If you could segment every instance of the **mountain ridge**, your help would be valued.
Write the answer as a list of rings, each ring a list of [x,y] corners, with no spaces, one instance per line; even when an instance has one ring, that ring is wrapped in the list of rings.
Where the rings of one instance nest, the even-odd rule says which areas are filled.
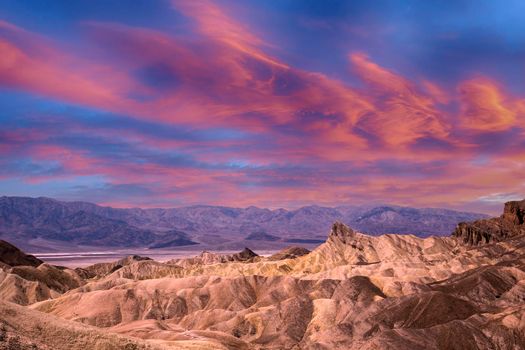
[[[233,254],[205,252],[193,257],[178,258],[162,262],[139,256],[131,256],[115,261],[75,269],[23,261],[24,266],[17,266],[19,259],[3,259],[9,263],[0,266],[0,348],[45,349],[139,349],[146,343],[167,349],[335,349],[366,350],[521,349],[525,346],[523,294],[525,290],[525,234],[521,231],[525,210],[521,202],[508,202],[500,218],[487,219],[498,223],[501,219],[514,234],[500,236],[499,226],[493,225],[494,230],[486,233],[494,239],[473,242],[455,234],[444,237],[434,236],[423,238],[412,235],[388,234],[377,236],[366,235],[338,221],[334,222],[324,242],[311,251],[292,246],[272,256],[262,256],[248,248]],[[44,321],[44,328],[30,325]],[[26,256],[17,249],[16,256]]]
[[[474,245],[455,235],[422,238],[411,235],[386,234],[379,236],[366,235],[340,222],[333,222],[323,244],[311,251],[292,247],[270,257],[262,256],[247,248],[235,255],[204,252],[196,256],[161,262],[138,256],[76,269],[62,268],[43,263],[39,267],[0,265],[0,308],[7,311],[0,315],[0,343],[15,339],[31,348],[31,342],[56,349],[86,349],[84,332],[103,335],[97,348],[136,349],[145,341],[163,348],[192,349],[334,349],[367,350],[522,349],[525,345],[523,294],[525,290],[525,233],[500,237]],[[522,224],[521,207],[511,203],[502,216],[518,229]],[[44,333],[28,325],[45,319],[47,327],[63,334],[59,344]],[[23,337],[29,330],[31,338]]]
[[[13,242],[27,250],[36,250],[32,247],[61,246],[132,247],[172,248],[200,245],[204,249],[212,246],[217,249],[239,249],[248,242],[262,248],[283,249],[287,242],[312,245],[324,240],[323,232],[335,221],[342,221],[362,232],[372,234],[397,233],[412,233],[418,236],[447,235],[453,230],[458,222],[487,218],[483,214],[426,208],[420,209],[396,206],[363,207],[341,206],[331,208],[314,205],[299,208],[295,210],[258,208],[254,206],[243,208],[203,205],[164,209],[118,208],[106,207],[87,202],[65,202],[45,197],[12,197],[2,196],[0,200],[0,237]]]

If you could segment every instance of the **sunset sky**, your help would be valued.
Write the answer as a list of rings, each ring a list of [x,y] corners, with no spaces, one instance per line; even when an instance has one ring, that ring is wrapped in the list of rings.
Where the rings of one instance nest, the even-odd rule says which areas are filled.
[[[0,195],[46,196],[66,200],[81,200],[121,207],[171,207],[198,204],[295,208],[313,204],[330,206],[382,203],[499,213],[503,201],[525,198],[525,2],[521,0],[493,1],[402,1],[195,1],[112,1],[33,1],[3,0],[0,9]]]

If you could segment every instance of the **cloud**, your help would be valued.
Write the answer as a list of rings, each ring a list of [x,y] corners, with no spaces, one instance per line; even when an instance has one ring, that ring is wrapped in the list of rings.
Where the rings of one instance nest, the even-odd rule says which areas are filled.
[[[525,152],[525,99],[496,78],[464,75],[451,84],[408,73],[387,53],[369,52],[348,45],[339,59],[347,65],[336,74],[308,69],[308,64],[293,64],[289,62],[308,62],[308,57],[287,57],[267,39],[269,32],[236,18],[232,7],[209,1],[174,1],[168,10],[185,18],[174,25],[176,29],[118,23],[95,17],[75,24],[81,29],[74,36],[78,46],[53,34],[27,30],[7,22],[0,22],[0,85],[6,93],[0,96],[3,107],[0,123],[1,186],[14,179],[30,184],[39,194],[48,189],[64,198],[92,200],[122,206],[164,206],[200,203],[281,207],[314,204],[336,205],[344,203],[383,202],[423,206],[463,205],[481,202],[491,194],[522,193]],[[67,189],[56,191],[60,180],[68,183]],[[82,183],[75,189],[70,183]],[[389,28],[369,32],[384,32]]]
[[[206,0],[186,1],[174,0],[173,3],[175,9],[194,19],[198,25],[198,29],[202,34],[246,55],[271,65],[286,69],[289,66],[277,61],[264,53],[259,47],[267,44],[257,36],[250,32],[250,30],[237,21],[226,15],[223,10],[214,3]]]
[[[512,97],[506,96],[494,82],[483,78],[478,78],[463,82],[459,85],[458,90],[460,94],[461,104],[461,118],[462,126],[466,128],[478,131],[501,131],[506,130],[515,125],[519,111],[524,116],[524,112],[521,108],[521,102],[514,101]]]
[[[446,139],[449,127],[442,116],[443,112],[438,111],[432,98],[418,91],[415,85],[406,79],[374,63],[364,53],[354,53],[350,55],[350,60],[356,73],[371,89],[364,92],[371,100],[374,108],[367,112],[359,122],[357,126],[368,134],[374,134],[382,141],[392,146],[397,146],[411,143],[426,136],[438,139]]]
[[[479,201],[500,203],[509,201],[522,200],[523,198],[523,194],[515,193],[493,193],[488,195],[482,196],[478,198]]]

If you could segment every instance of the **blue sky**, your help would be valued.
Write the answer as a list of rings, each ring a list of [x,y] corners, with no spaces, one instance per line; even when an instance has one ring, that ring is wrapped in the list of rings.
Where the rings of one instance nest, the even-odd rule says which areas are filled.
[[[233,206],[296,207],[310,204],[331,205],[378,203],[455,208],[497,213],[506,199],[524,197],[525,147],[525,9],[524,1],[326,1],[221,1],[9,1],[4,1],[0,13],[0,154],[0,189],[3,194],[45,196],[120,206],[165,207],[195,204],[216,204]]]

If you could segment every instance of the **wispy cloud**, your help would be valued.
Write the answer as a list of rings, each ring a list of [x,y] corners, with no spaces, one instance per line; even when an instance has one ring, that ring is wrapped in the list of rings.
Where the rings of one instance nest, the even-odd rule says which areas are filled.
[[[74,42],[51,31],[26,28],[14,22],[0,21],[0,101],[5,106],[0,117],[0,187],[18,180],[60,196],[123,205],[165,206],[195,203],[209,203],[233,205],[292,206],[314,203],[331,205],[372,201],[427,206],[462,206],[468,203],[499,202],[525,194],[525,91],[516,88],[511,75],[496,75],[480,66],[463,68],[462,74],[435,77],[435,61],[403,62],[382,39],[399,28],[390,24],[388,28],[370,14],[370,9],[353,8],[361,32],[368,32],[369,47],[363,46],[361,34],[346,46],[334,39],[332,52],[318,54],[336,56],[343,64],[325,72],[307,68],[311,58],[287,55],[287,47],[282,47],[279,28],[261,27],[241,18],[241,5],[206,1],[173,1],[164,10],[174,15],[174,29],[93,17],[75,21]],[[315,18],[317,11],[299,9],[298,26],[303,28],[305,16],[312,16],[311,22],[334,23],[314,29],[320,33],[342,27],[347,18],[337,13],[325,13],[326,18]],[[461,34],[436,36],[439,43],[463,39]],[[287,32],[290,47],[305,40],[299,33],[292,35]],[[57,191],[56,181],[69,181],[63,191]],[[450,43],[447,53],[453,55],[457,47]],[[70,185],[76,181],[82,184],[78,189]],[[98,179],[91,185],[83,179]],[[265,6],[253,3],[261,12]]]

